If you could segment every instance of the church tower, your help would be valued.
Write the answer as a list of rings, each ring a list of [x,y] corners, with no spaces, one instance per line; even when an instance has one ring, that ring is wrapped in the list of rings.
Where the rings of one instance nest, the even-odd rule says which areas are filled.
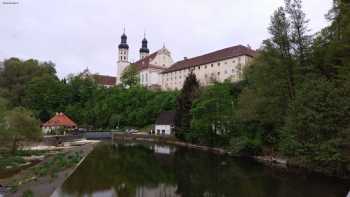
[[[124,29],[124,32],[121,37],[121,42],[118,46],[118,51],[117,74],[117,78],[116,83],[119,84],[121,83],[120,78],[124,70],[130,63],[128,60],[129,50],[129,46],[127,43],[127,37]]]
[[[142,59],[149,55],[149,50],[147,46],[148,42],[146,38],[146,36],[144,36],[144,39],[142,41],[142,48],[141,46],[139,53],[140,51],[140,59]]]

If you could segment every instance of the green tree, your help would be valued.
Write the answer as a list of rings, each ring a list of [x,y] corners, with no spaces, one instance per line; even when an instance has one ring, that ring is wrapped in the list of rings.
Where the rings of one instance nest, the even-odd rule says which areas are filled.
[[[287,16],[284,8],[282,6],[276,10],[271,18],[271,24],[269,28],[269,31],[272,36],[270,40],[264,42],[271,48],[276,48],[279,54],[279,58],[282,64],[286,65],[287,74],[286,76],[288,84],[288,93],[291,100],[294,98],[295,92],[295,78],[294,74],[295,70],[294,65],[292,59],[292,46],[290,34],[291,30],[290,25],[290,21]]]
[[[194,101],[199,95],[199,83],[195,75],[192,71],[187,77],[185,81],[182,89],[178,97],[177,96],[176,109],[176,115],[175,119],[176,131],[176,135],[181,139],[185,139],[186,132],[189,132],[192,119],[191,109]]]
[[[300,69],[298,72],[302,72],[304,73],[309,71],[309,63],[308,59],[310,51],[311,38],[308,34],[308,26],[309,20],[306,19],[306,15],[302,9],[302,0],[285,0],[285,4],[286,10],[290,19],[291,27],[291,33],[290,37],[291,37],[292,50],[296,60],[299,65]]]
[[[191,137],[194,138],[192,141],[196,141],[200,143],[213,146],[216,145],[218,146],[226,144],[230,133],[232,129],[232,122],[234,103],[233,98],[230,94],[230,83],[217,83],[204,89],[198,99],[194,101],[191,111],[192,115],[191,130]]]
[[[12,98],[8,101],[10,101],[12,105],[17,106],[23,105],[23,100],[27,83],[33,79],[33,78],[45,75],[50,75],[55,77],[56,72],[54,68],[54,64],[50,62],[41,63],[37,60],[30,59],[30,60],[23,61],[19,59],[15,58],[11,58],[4,62],[4,68],[2,72],[0,72],[0,87],[2,96],[6,98]]]
[[[23,108],[19,107],[7,112],[4,118],[4,129],[1,130],[0,136],[5,139],[11,142],[11,153],[15,153],[18,147],[18,144],[22,141],[34,140],[39,139],[42,135],[42,134],[39,121],[33,117],[33,114],[29,111]]]
[[[23,101],[24,105],[29,109],[33,110],[40,119],[43,122],[47,121],[50,116],[56,112],[64,111],[64,108],[68,100],[67,92],[68,90],[67,86],[61,82],[58,78],[50,75],[45,75],[34,78],[26,84],[25,97],[24,95]]]
[[[133,87],[138,86],[140,82],[137,66],[134,64],[130,64],[123,72],[121,76],[121,81],[124,87]]]

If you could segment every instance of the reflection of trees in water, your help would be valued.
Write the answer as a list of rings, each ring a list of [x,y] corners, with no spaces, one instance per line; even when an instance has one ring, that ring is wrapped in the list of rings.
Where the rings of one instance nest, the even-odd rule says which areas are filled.
[[[248,173],[241,166],[234,162],[230,162],[230,160],[222,156],[209,154],[198,151],[184,150],[180,150],[175,153],[176,163],[176,176],[178,180],[178,191],[183,197],[206,196],[230,196],[235,195],[249,196],[250,192],[254,197],[254,183],[247,177]],[[254,173],[252,170],[252,176]]]
[[[81,196],[84,194],[92,194],[96,192],[108,190],[120,197],[194,197],[201,196],[210,197],[245,196],[271,197],[278,196],[293,197],[301,195],[306,196],[340,196],[343,187],[327,187],[328,182],[318,182],[314,180],[305,180],[296,176],[282,176],[278,173],[272,174],[273,170],[270,170],[250,161],[234,160],[228,157],[210,154],[200,151],[181,148],[178,148],[174,154],[156,154],[150,149],[144,146],[119,146],[115,148],[107,144],[101,144],[90,154],[77,170],[65,183],[62,189],[64,193],[70,194],[74,196]]]
[[[62,189],[64,193],[79,195],[84,194],[90,194],[97,191],[106,190],[113,188],[118,195],[124,197],[135,196],[136,190],[138,186],[153,187],[157,187],[158,183],[175,184],[175,179],[174,174],[171,173],[171,167],[161,166],[161,162],[158,161],[152,151],[145,147],[141,146],[137,146],[129,147],[119,146],[115,149],[107,143],[96,147],[76,171],[65,183]]]

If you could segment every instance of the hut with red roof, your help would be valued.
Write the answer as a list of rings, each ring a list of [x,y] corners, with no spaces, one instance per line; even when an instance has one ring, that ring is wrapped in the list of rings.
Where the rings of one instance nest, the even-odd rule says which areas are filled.
[[[42,129],[44,134],[49,134],[54,132],[55,130],[62,129],[70,130],[75,129],[77,128],[77,124],[67,116],[63,113],[62,112],[58,113],[48,121],[42,125]]]

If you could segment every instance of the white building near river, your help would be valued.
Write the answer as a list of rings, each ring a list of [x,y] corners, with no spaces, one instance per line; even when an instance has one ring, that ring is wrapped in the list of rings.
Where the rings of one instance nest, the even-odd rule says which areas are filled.
[[[153,131],[152,134],[159,135],[167,135],[167,136],[176,134],[175,133],[175,112],[173,111],[164,111],[166,112],[161,112],[157,119],[155,123],[155,126]]]

